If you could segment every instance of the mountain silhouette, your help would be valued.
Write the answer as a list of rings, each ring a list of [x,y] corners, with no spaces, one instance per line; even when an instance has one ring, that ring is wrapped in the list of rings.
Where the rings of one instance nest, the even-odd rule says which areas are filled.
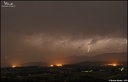
[[[66,63],[72,63],[70,64],[74,63],[77,63],[85,61],[95,61],[93,62],[98,61],[103,61],[101,62],[108,61],[127,61],[127,52],[123,52],[119,53],[105,53],[97,55],[91,57],[87,56],[71,56],[64,58],[57,59],[60,60]]]
[[[46,66],[47,64],[48,63],[40,62],[28,62],[21,65],[22,66]]]

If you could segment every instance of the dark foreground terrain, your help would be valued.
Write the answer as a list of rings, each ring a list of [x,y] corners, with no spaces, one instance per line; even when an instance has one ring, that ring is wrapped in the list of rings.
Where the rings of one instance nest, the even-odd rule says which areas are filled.
[[[27,81],[45,82],[54,81],[61,81],[66,82],[73,81],[77,82],[84,81],[90,82],[88,81],[108,82],[127,82],[127,66],[122,66],[124,65],[118,66],[98,66],[82,65],[65,65],[61,66],[44,66],[46,67],[38,66],[33,66],[21,67],[17,67],[11,68],[13,67],[5,68],[1,68],[1,81],[16,81],[20,82]]]

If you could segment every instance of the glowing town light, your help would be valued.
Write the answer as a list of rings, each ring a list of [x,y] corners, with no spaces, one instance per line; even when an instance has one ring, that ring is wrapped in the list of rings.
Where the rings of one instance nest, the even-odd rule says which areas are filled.
[[[55,65],[50,65],[50,67],[53,67]]]
[[[117,64],[112,64],[112,66],[117,66]]]
[[[59,67],[63,65],[61,64],[56,64],[56,66],[60,66]]]
[[[17,65],[12,65],[12,68],[15,68],[16,66]]]
[[[117,64],[113,63],[115,64],[106,64],[109,66],[117,66]]]

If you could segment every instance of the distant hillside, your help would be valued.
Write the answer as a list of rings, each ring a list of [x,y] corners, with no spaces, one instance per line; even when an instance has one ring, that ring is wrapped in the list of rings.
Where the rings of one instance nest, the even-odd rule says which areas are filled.
[[[62,61],[62,64],[69,64],[80,63],[85,61],[89,61],[90,62],[86,62],[84,63],[91,64],[92,61],[94,65],[94,62],[98,62],[101,61],[99,62],[112,61],[127,61],[127,53],[125,52],[121,52],[123,53],[105,53],[93,56],[94,57],[82,56],[70,56],[65,58],[61,58],[54,60],[53,60],[50,62],[54,64],[58,63],[59,60],[60,64]],[[22,64],[22,66],[46,66],[47,64],[48,63],[40,62],[30,62]]]
[[[70,56],[65,58],[57,59],[63,61],[66,63],[77,63],[85,61],[127,61],[127,52],[124,52],[120,53],[105,53],[91,57],[85,56]]]
[[[80,62],[90,59],[90,57],[86,56],[71,56],[64,58],[59,58],[51,61],[57,62],[60,61],[58,62],[63,62],[65,64],[71,64]]]
[[[46,66],[47,64],[48,63],[40,62],[30,62],[22,64],[22,66]]]
[[[106,53],[98,55],[95,56],[90,58],[91,61],[127,61],[127,53],[125,52],[121,52],[123,53]]]

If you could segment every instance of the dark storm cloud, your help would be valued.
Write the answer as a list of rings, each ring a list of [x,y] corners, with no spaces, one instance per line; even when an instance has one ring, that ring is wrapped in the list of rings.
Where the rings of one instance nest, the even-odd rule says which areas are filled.
[[[7,30],[7,29],[14,32],[20,32],[18,31],[25,32],[26,32],[26,34],[30,35],[30,33],[43,32],[54,34],[56,33],[66,35],[75,36],[90,37],[97,35],[100,36],[107,36],[122,37],[126,37],[126,12],[126,2],[116,2],[112,1],[114,2],[14,2],[17,6],[16,8],[10,9],[1,9],[3,10],[2,14],[4,18],[2,20],[4,25],[6,23],[7,26],[3,29]]]

